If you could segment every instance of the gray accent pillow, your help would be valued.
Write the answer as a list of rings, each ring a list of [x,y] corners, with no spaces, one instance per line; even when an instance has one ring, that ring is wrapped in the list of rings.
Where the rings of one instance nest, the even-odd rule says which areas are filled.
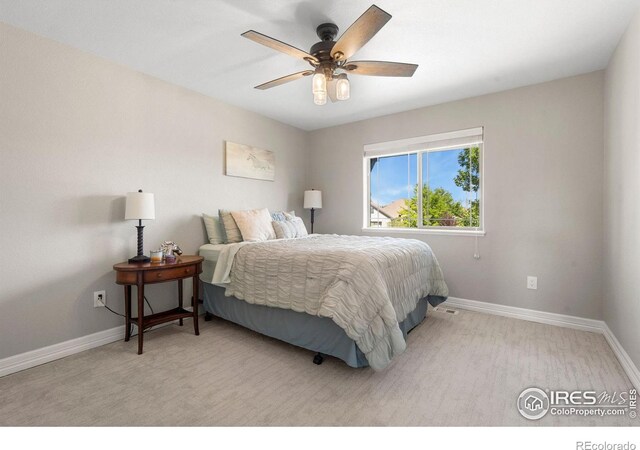
[[[210,244],[221,244],[225,243],[225,237],[223,228],[220,221],[219,217],[211,216],[204,213],[202,215],[205,226]]]
[[[226,243],[235,243],[242,242],[243,240],[240,230],[235,220],[231,214],[232,213],[228,210],[219,209],[219,213],[220,221],[224,230],[225,234],[225,239]]]
[[[296,230],[295,226],[292,221],[273,221],[272,223],[277,239],[288,239],[296,237]]]

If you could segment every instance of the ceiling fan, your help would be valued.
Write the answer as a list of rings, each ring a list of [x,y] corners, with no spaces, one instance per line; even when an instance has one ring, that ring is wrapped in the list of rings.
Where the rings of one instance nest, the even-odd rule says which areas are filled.
[[[316,32],[321,41],[313,45],[308,53],[283,42],[252,30],[246,32],[241,35],[253,41],[289,55],[307,61],[314,70],[306,70],[281,77],[259,85],[254,88],[263,90],[278,86],[298,79],[312,75],[312,90],[315,105],[324,105],[329,97],[332,101],[347,100],[350,95],[349,74],[376,76],[411,77],[417,68],[416,64],[381,61],[350,61],[349,59],[362,47],[390,20],[392,16],[373,4],[342,35],[337,41],[335,41],[339,28],[334,23],[323,23],[317,27]]]

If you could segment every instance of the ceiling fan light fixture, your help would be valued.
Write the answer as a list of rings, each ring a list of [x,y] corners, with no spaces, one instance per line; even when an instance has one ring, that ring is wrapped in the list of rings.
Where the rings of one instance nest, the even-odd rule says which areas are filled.
[[[313,76],[312,81],[312,91],[314,95],[318,93],[324,94],[326,101],[327,87],[327,82],[325,74],[321,71],[317,71]]]
[[[337,76],[336,91],[336,98],[339,100],[348,100],[350,97],[350,84],[346,73],[343,73]]]
[[[327,93],[325,92],[315,92],[313,93],[314,103],[317,105],[321,106],[326,104],[327,100]]]

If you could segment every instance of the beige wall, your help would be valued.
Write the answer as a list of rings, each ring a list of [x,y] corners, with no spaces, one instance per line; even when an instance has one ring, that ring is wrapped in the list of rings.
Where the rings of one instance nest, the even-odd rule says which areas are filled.
[[[136,246],[134,222],[124,222],[124,194],[141,188],[156,195],[156,220],[145,222],[145,252],[169,238],[179,243],[185,252],[193,254],[206,239],[199,213],[214,212],[219,208],[259,207],[301,209],[307,159],[306,132],[169,84],[0,23],[0,245],[2,249],[0,276],[0,359],[6,357],[121,325],[123,320],[102,308],[93,309],[92,291],[106,289],[108,305],[122,312],[122,288],[114,284],[113,264],[134,255]],[[230,140],[276,151],[276,182],[268,182],[223,176],[223,140]],[[172,303],[177,290],[175,283],[150,286],[148,296],[158,310]]]
[[[632,21],[611,59],[605,78],[605,180],[604,211],[605,253],[604,268],[605,272],[604,319],[636,365],[640,367],[640,85],[640,12]]]
[[[311,132],[310,179],[314,188],[323,190],[323,208],[316,215],[316,231],[361,235],[363,186],[362,163],[363,145],[479,126],[485,126],[485,236],[479,238],[480,260],[474,260],[474,237],[405,234],[426,241],[434,250],[442,266],[452,296],[488,302],[597,319],[601,318],[602,274],[603,108],[603,71],[537,85],[387,116]],[[526,289],[526,275],[538,276],[538,291]]]
[[[206,239],[199,213],[226,207],[301,208],[303,190],[312,187],[324,190],[324,208],[316,212],[316,232],[362,234],[362,149],[366,144],[479,126],[485,126],[485,237],[478,238],[481,260],[474,260],[474,237],[410,235],[429,242],[441,262],[452,296],[597,319],[602,318],[601,299],[605,293],[605,318],[638,364],[637,301],[638,238],[633,233],[637,228],[638,157],[637,96],[634,109],[631,93],[638,93],[638,21],[637,17],[607,71],[607,215],[603,219],[604,73],[599,72],[307,133],[0,23],[0,201],[0,242],[4,250],[0,275],[0,359],[120,325],[122,319],[92,305],[92,291],[106,289],[110,307],[122,311],[122,288],[115,285],[112,264],[135,254],[135,223],[123,221],[125,192],[140,188],[156,194],[156,220],[145,222],[145,251],[166,239],[176,240],[190,254]],[[223,176],[223,141],[227,139],[274,150],[278,163],[275,183]],[[173,303],[175,285],[155,285],[147,292],[159,310]],[[608,287],[604,291],[602,266],[605,225],[607,229]],[[538,275],[538,291],[525,289],[526,275]],[[617,208],[611,200],[621,192],[624,200]]]

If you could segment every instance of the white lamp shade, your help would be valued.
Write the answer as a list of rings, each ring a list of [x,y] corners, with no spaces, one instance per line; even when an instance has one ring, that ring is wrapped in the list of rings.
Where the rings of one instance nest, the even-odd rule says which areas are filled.
[[[304,209],[318,209],[322,208],[322,192],[318,190],[308,190],[304,192]]]
[[[155,219],[154,195],[153,193],[139,192],[127,192],[126,203],[125,220],[151,220]]]

